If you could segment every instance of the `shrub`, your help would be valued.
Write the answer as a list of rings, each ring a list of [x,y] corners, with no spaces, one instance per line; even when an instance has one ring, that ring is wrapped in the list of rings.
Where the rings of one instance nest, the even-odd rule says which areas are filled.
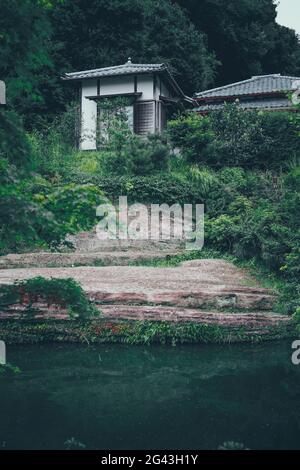
[[[191,112],[170,122],[168,126],[168,133],[174,147],[179,147],[187,161],[191,163],[199,163],[218,168],[226,166],[238,166],[246,168],[275,169],[286,166],[287,162],[300,156],[300,141],[298,137],[300,128],[299,120],[287,113],[274,113],[251,111],[245,111],[237,104],[228,104],[204,117]]]
[[[77,152],[77,147],[79,143],[79,131],[80,127],[78,106],[72,103],[64,113],[58,116],[49,124],[41,129],[34,131],[28,135],[31,157],[36,171],[45,176],[64,175],[71,170],[74,164],[74,156]]]
[[[27,250],[35,246],[45,247],[50,246],[56,246],[60,244],[66,234],[62,229],[52,213],[44,209],[39,203],[34,201],[31,194],[28,191],[28,186],[25,181],[24,183],[0,185],[0,254]]]
[[[130,203],[131,202],[160,203],[172,204],[177,202],[182,204],[187,203],[192,203],[201,202],[202,199],[201,188],[198,188],[196,184],[189,184],[184,180],[176,178],[171,175],[155,175],[143,177],[131,176],[101,176],[82,174],[69,175],[68,180],[77,182],[91,183],[98,187],[109,200],[116,200],[120,196],[127,196]]]
[[[33,186],[35,165],[28,139],[24,132],[20,121],[14,113],[0,111],[0,231],[0,254],[11,252],[27,250],[37,246],[41,247],[58,246],[65,237],[65,232],[55,218],[54,214],[44,207],[39,199],[34,198]],[[45,184],[45,188],[49,189],[49,185]]]
[[[87,184],[77,185],[73,183],[60,186],[45,196],[42,195],[43,207],[52,214],[61,229],[62,234],[73,233],[83,230],[89,230],[97,223],[96,210],[98,205],[106,201],[101,190],[93,184]],[[39,194],[34,197],[39,198]]]
[[[4,111],[0,109],[0,157],[2,161],[7,161],[9,165],[13,165],[18,171],[22,171],[30,169],[32,165],[30,158],[30,154],[29,150],[30,148],[28,139],[22,127],[22,123],[17,114],[11,111]],[[3,174],[0,174],[2,178]]]
[[[35,304],[40,303],[45,303],[49,306],[58,306],[68,310],[68,313],[72,316],[77,316],[83,318],[93,316],[98,314],[98,310],[94,306],[87,298],[80,285],[73,278],[59,279],[54,278],[48,279],[41,277],[37,277],[23,281],[17,281],[11,285],[0,285],[0,307],[1,311],[11,312],[16,304],[20,304],[25,307],[24,311],[24,315],[34,315],[40,311]]]
[[[296,325],[297,331],[300,332],[300,305],[296,310],[293,316],[293,319]]]
[[[117,149],[111,142],[109,149],[104,149],[99,152],[100,167],[100,172],[106,175],[112,175],[116,176],[121,174],[131,176],[148,176],[154,173],[168,169],[170,157],[170,149],[164,137],[157,134],[150,134],[146,137],[142,137],[137,135],[132,135],[128,138],[123,140],[122,144]]]
[[[177,119],[173,120],[168,123],[167,132],[174,147],[182,150],[186,160],[190,163],[199,163],[201,160],[203,164],[209,159],[208,150],[209,145],[214,141],[215,135],[211,127],[211,122],[209,117],[203,117],[194,112],[190,112],[185,115],[181,115]]]

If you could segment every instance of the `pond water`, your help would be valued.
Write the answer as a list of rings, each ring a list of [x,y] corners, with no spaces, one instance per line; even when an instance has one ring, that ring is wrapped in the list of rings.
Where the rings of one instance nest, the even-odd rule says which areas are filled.
[[[67,440],[73,438],[85,445],[87,449],[215,449],[225,441],[237,441],[252,449],[300,449],[300,367],[291,364],[291,342],[280,342],[255,345],[237,345],[227,346],[213,345],[181,346],[177,347],[157,346],[146,347],[117,345],[84,346],[80,345],[43,345],[8,347],[7,358],[9,362],[20,367],[21,374],[0,378],[0,448],[13,449],[65,449]]]

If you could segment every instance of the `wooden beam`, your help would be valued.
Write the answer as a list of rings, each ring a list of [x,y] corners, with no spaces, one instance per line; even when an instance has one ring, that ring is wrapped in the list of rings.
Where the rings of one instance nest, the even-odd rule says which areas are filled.
[[[84,98],[91,100],[98,101],[102,99],[117,97],[124,97],[129,96],[138,97],[142,95],[142,92],[130,92],[128,93],[123,93],[113,94],[101,95],[87,96]]]

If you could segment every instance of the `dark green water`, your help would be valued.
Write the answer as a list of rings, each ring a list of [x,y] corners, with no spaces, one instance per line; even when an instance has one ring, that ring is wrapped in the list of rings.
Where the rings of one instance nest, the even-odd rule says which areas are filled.
[[[7,350],[9,362],[19,366],[23,372],[17,376],[0,378],[0,444],[7,449],[64,449],[64,442],[72,437],[85,444],[87,449],[215,449],[226,440],[241,442],[251,449],[300,449],[300,368],[291,364],[291,343],[281,342],[256,345],[164,347],[160,346],[140,347],[117,345],[104,345],[90,348],[79,345],[63,346],[51,345],[12,347]]]

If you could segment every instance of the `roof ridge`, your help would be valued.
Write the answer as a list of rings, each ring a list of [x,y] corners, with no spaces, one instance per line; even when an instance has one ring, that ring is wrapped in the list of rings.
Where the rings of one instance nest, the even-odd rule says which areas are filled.
[[[253,76],[252,79],[256,79],[268,77],[273,77],[285,79],[300,79],[300,77],[291,76],[287,75],[283,75],[280,73],[275,73],[271,74],[268,74]]]
[[[141,67],[139,68],[148,67],[161,67],[159,68],[167,67],[164,63],[154,64],[147,63],[147,64],[134,63],[130,63],[126,62],[126,63],[114,66],[95,68],[97,69],[90,69],[73,72],[65,73],[66,76],[70,76],[85,73],[93,73],[101,71],[115,70],[116,69],[125,67],[130,69],[131,68]]]
[[[239,86],[240,85],[252,82],[252,81],[256,81],[263,78],[270,77],[285,79],[287,79],[300,80],[300,77],[296,77],[283,75],[279,74],[268,74],[264,75],[252,76],[251,78],[233,83],[202,91],[202,92],[195,93],[195,97],[200,97],[205,94],[219,91],[228,89]]]

